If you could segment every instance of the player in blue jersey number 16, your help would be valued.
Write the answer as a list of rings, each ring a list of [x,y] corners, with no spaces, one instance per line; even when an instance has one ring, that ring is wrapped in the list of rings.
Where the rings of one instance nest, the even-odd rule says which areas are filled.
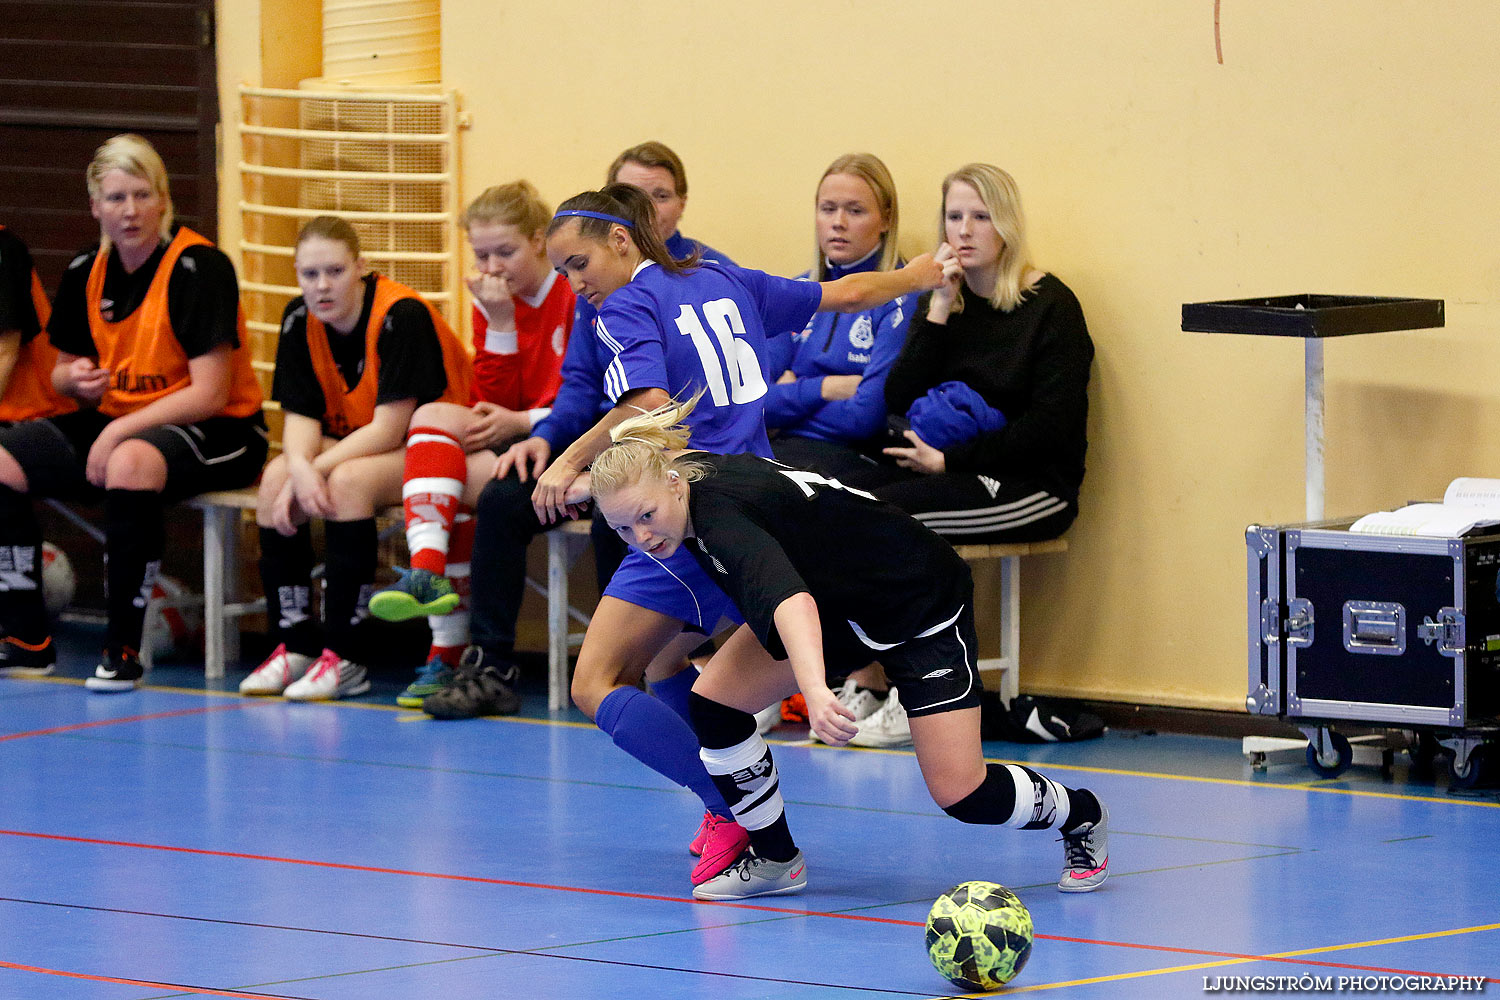
[[[938,287],[952,268],[925,254],[900,271],[860,274],[824,284],[781,278],[694,255],[684,261],[672,258],[657,234],[651,202],[638,188],[620,183],[564,201],[547,232],[547,256],[580,297],[600,311],[594,332],[611,359],[605,367],[604,390],[614,405],[539,475],[532,503],[546,524],[577,513],[568,505],[567,490],[610,441],[610,428],[646,409],[705,390],[691,421],[694,445],[719,452],[771,455],[763,419],[767,387],[763,359],[767,332],[802,328],[816,311],[858,311],[903,294]],[[618,568],[597,608],[579,656],[572,686],[573,701],[627,752],[671,780],[695,791],[706,806],[704,824],[691,849],[702,857],[691,875],[695,883],[711,879],[736,859],[747,840],[698,757],[698,745],[687,720],[687,693],[696,674],[679,672],[687,653],[724,622],[739,623],[739,612],[689,555],[634,552]],[[635,687],[650,667],[656,699]]]

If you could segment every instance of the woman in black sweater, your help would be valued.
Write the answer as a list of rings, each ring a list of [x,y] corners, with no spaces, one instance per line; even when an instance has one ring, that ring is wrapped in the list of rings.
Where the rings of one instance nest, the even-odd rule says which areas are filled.
[[[944,179],[940,259],[958,258],[963,276],[920,300],[904,350],[887,379],[886,400],[892,415],[912,417],[902,445],[883,449],[895,461],[851,480],[897,506],[956,543],[996,543],[1040,540],[1059,536],[1076,518],[1086,447],[1087,384],[1094,350],[1078,300],[1060,279],[1030,266],[1025,237],[1025,226],[1015,181],[1004,171],[988,164],[969,164]],[[978,410],[979,420],[965,419]]]

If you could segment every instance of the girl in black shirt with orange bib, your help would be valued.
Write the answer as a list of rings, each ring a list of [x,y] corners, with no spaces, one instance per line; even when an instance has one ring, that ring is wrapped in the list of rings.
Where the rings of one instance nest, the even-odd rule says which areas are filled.
[[[275,650],[239,687],[242,694],[283,695],[292,700],[324,700],[362,693],[370,687],[353,629],[366,615],[377,566],[376,510],[401,502],[406,429],[417,406],[435,401],[468,405],[473,366],[460,340],[441,315],[414,290],[366,269],[354,227],[335,216],[310,219],[298,235],[293,263],[302,295],[288,304],[282,322],[272,394],[285,413],[282,454],[269,464],[261,480],[257,513],[261,544],[261,570]],[[315,561],[309,522],[313,517],[325,520],[325,635],[310,614],[311,577]]]
[[[86,172],[92,212],[101,228],[100,246],[77,256],[60,281],[47,331],[59,352],[51,377],[55,389],[80,403],[78,411],[19,423],[0,432],[0,545],[8,586],[0,591],[0,661],[46,673],[56,659],[42,606],[39,572],[40,531],[30,502],[33,496],[105,501],[109,623],[105,656],[86,686],[111,693],[133,689],[143,674],[137,655],[145,612],[165,547],[164,506],[202,492],[239,488],[255,480],[268,451],[261,391],[252,369],[233,265],[211,242],[186,227],[175,227],[166,170],[156,151],[141,136],[115,136],[100,147]]]

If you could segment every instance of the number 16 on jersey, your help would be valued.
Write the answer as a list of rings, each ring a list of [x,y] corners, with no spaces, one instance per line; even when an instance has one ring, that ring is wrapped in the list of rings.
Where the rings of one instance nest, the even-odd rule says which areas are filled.
[[[708,325],[708,331],[691,305],[683,304],[675,322],[680,333],[691,338],[703,367],[709,396],[715,406],[749,403],[764,396],[767,391],[761,360],[745,337],[746,331],[737,303],[728,297],[702,303],[701,308]],[[715,351],[714,340],[720,349]]]

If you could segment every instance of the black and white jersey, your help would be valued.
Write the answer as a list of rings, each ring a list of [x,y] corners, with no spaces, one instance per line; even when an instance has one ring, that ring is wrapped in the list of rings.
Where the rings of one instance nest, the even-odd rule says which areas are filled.
[[[774,625],[774,610],[787,598],[806,591],[816,601],[826,638],[848,645],[830,632],[850,633],[872,651],[889,648],[951,621],[973,592],[969,569],[950,544],[907,514],[865,492],[848,488],[831,479],[754,456],[696,453],[691,456],[711,471],[690,485],[689,507],[694,537],[685,544],[699,562],[733,600],[764,647],[778,659],[788,655]]]

